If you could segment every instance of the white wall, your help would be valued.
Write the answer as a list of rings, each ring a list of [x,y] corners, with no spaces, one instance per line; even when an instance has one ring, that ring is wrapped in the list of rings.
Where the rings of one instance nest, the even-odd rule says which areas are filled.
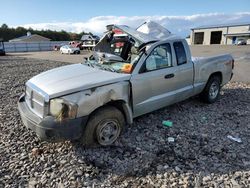
[[[195,34],[197,32],[204,32],[204,38],[203,45],[210,45],[211,32],[216,31],[222,31],[222,35],[221,44],[225,44],[226,42],[225,38],[223,34],[226,34],[227,32],[227,28],[212,28],[210,29],[196,29],[194,30]],[[193,36],[194,38],[194,35]],[[192,42],[193,44],[193,41]]]
[[[48,42],[4,42],[5,50],[5,51],[9,53],[10,52],[24,52],[41,51],[51,51],[55,45],[59,45],[63,43],[68,45],[69,41],[50,41]]]
[[[246,25],[244,26],[233,26],[225,27],[215,28],[199,29],[195,29],[192,31],[191,32],[191,43],[192,45],[194,41],[193,36],[194,38],[194,32],[204,32],[204,38],[203,45],[208,45],[210,44],[211,32],[214,31],[222,31],[222,35],[221,44],[232,44],[232,38],[230,37],[226,38],[224,34],[233,34],[242,33],[246,33],[250,31],[250,26]],[[241,36],[240,38],[242,38]]]
[[[191,46],[191,42],[190,38],[186,38],[186,40],[189,46],[190,44]]]
[[[242,26],[232,27],[233,26],[229,27],[228,32],[230,34],[241,33],[245,33],[249,32],[249,26]]]

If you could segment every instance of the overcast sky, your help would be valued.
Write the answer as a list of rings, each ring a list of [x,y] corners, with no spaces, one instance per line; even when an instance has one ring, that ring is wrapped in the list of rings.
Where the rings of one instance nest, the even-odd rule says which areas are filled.
[[[99,35],[104,31],[107,24],[124,24],[135,27],[147,20],[153,20],[168,28],[169,30],[182,36],[187,36],[190,32],[190,28],[203,25],[244,22],[250,22],[250,0],[205,0],[207,1],[199,0],[126,0],[122,1],[116,0],[91,0],[87,1],[79,0],[41,0],[29,0],[25,1],[17,0],[13,0],[9,1],[1,1],[1,9],[0,24],[6,23],[10,27],[24,26],[25,27],[31,27],[35,29],[39,29],[64,30],[74,32],[89,31]]]

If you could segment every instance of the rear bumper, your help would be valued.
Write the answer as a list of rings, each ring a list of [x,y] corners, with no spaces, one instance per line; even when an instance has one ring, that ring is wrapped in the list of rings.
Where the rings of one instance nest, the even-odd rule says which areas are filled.
[[[72,54],[80,54],[80,50],[74,50],[76,51],[72,52]]]
[[[21,116],[22,121],[25,126],[35,132],[38,137],[42,140],[55,142],[59,141],[70,140],[76,140],[80,138],[82,136],[84,128],[86,124],[88,117],[83,117],[74,119],[66,120],[62,122],[60,122],[56,121],[54,117],[50,116],[44,117],[46,118],[41,118],[39,117],[31,111],[25,102],[24,98],[24,94],[23,96],[21,96],[18,102],[18,106],[19,112]]]

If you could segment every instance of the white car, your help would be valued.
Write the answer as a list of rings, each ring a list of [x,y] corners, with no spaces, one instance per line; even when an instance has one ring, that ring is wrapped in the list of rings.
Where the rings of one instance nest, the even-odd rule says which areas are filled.
[[[237,44],[238,45],[246,45],[247,43],[246,39],[238,39]]]
[[[60,50],[61,54],[66,54],[64,53],[69,54],[80,54],[80,49],[77,47],[73,47],[69,45],[65,45],[61,47]]]

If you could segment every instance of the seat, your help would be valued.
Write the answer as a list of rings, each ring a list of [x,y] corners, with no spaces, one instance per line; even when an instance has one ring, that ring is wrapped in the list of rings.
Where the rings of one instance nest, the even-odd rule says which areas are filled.
[[[167,54],[166,49],[159,47],[156,49],[157,53],[156,64],[157,69],[161,68],[168,67],[168,65]]]
[[[131,47],[130,61],[133,62],[135,58],[139,57],[138,56],[138,49],[134,46]]]

